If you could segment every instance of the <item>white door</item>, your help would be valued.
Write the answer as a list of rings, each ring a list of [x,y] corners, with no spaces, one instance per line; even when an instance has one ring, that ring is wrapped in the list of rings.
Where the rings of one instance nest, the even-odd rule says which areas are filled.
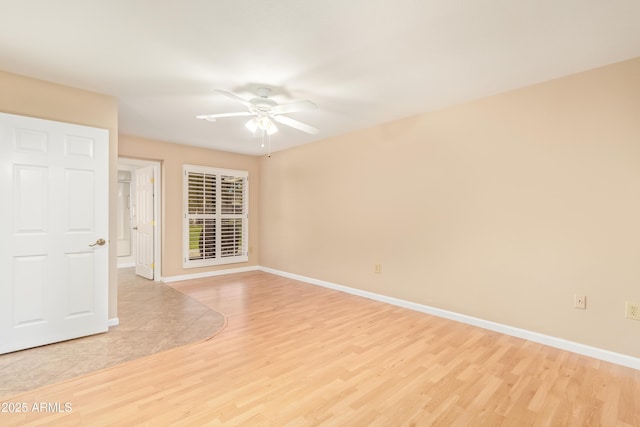
[[[154,279],[154,230],[155,226],[154,215],[154,167],[143,167],[135,170],[134,175],[136,204],[135,211],[136,265],[135,270],[137,275],[150,279]]]
[[[0,191],[4,204],[0,210],[0,323],[0,354],[22,349],[107,331],[108,327],[108,159],[108,130],[0,113]]]

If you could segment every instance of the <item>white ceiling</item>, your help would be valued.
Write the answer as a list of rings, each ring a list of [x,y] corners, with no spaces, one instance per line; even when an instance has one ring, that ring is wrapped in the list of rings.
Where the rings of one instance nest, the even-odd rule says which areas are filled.
[[[119,127],[120,133],[259,156],[266,152],[244,127],[246,116],[208,122],[194,119],[194,115],[246,111],[244,107],[212,90],[225,89],[251,99],[259,86],[271,87],[276,101],[285,103],[308,98],[319,106],[315,111],[293,113],[288,116],[321,129],[315,137],[284,126],[271,138],[272,152],[507,90],[640,56],[640,0],[187,0],[0,0],[0,69],[111,95],[119,101]]]

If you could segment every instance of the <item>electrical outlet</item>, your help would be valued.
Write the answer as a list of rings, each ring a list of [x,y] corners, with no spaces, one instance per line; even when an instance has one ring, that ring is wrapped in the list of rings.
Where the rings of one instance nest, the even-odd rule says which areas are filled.
[[[629,319],[638,320],[640,320],[640,304],[627,301],[625,305],[625,317]]]
[[[379,274],[381,273],[381,265],[380,263],[376,263],[374,266],[374,273]]]
[[[586,309],[586,297],[585,295],[575,294],[574,297],[574,308],[579,309]]]

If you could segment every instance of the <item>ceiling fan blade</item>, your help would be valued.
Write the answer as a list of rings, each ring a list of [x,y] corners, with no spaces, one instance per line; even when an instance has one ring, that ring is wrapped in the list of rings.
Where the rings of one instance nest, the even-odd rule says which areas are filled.
[[[196,116],[197,119],[201,119],[210,121],[214,121],[219,118],[231,117],[242,116],[249,116],[254,114],[248,111],[246,112],[224,113],[220,114],[200,115]]]
[[[273,119],[278,122],[285,125],[299,130],[311,134],[317,134],[319,131],[319,129],[296,120],[290,118],[285,116],[275,115],[277,116],[273,116]]]
[[[272,112],[276,114],[282,114],[295,112],[302,111],[307,111],[316,109],[317,105],[311,101],[307,100],[301,100],[303,101],[298,101],[290,103],[285,104],[281,104],[273,107]]]
[[[250,107],[253,105],[248,101],[233,93],[228,91],[215,89],[214,91],[224,95],[231,99],[236,101],[248,107]]]

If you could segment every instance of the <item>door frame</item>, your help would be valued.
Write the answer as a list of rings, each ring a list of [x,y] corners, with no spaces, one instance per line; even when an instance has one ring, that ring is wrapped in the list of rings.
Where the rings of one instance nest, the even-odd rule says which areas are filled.
[[[144,167],[153,167],[154,171],[154,218],[155,222],[154,229],[154,248],[153,252],[154,260],[154,281],[162,281],[161,270],[162,259],[161,254],[162,243],[161,224],[162,220],[161,213],[161,190],[162,186],[161,163],[160,161],[140,159],[124,157],[118,157],[118,171],[122,165],[134,169]]]

